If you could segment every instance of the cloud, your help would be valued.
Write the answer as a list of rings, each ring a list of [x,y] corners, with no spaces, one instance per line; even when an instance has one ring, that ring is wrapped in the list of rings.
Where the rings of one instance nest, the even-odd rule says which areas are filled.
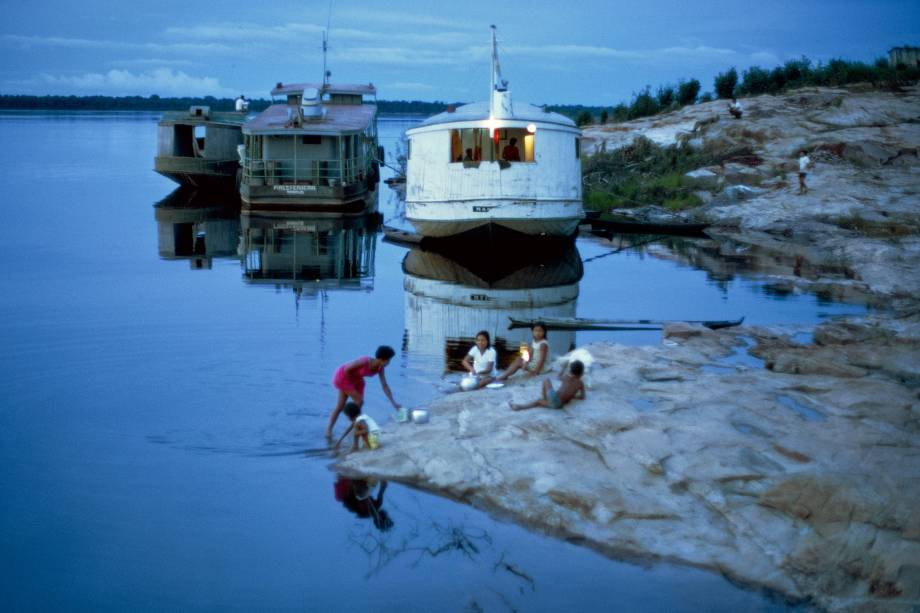
[[[106,49],[129,50],[159,53],[165,52],[183,54],[219,53],[236,52],[232,47],[217,43],[175,43],[165,44],[150,42],[141,43],[99,39],[92,39],[44,36],[4,35],[0,35],[0,39],[3,43],[25,49],[38,46],[77,49]]]
[[[749,57],[751,62],[754,64],[766,67],[771,67],[780,64],[781,62],[778,56],[771,52],[765,51],[751,53]]]
[[[170,66],[175,67],[179,66],[190,67],[201,64],[190,60],[178,59],[148,58],[137,58],[135,59],[128,59],[112,60],[106,63],[116,67],[137,67],[152,66],[161,68]]]
[[[720,59],[732,57],[738,53],[733,50],[702,45],[692,46],[676,46],[654,49],[638,50],[620,49],[603,46],[577,45],[511,45],[499,49],[511,55],[545,58],[604,58],[634,61],[651,61],[685,59]]]
[[[158,68],[147,72],[135,74],[129,71],[113,69],[105,73],[86,73],[79,75],[57,75],[43,74],[40,78],[41,83],[52,88],[56,91],[90,94],[121,95],[148,95],[155,94],[167,96],[203,96],[207,95],[222,96],[232,96],[233,92],[221,86],[217,78],[209,77],[193,77],[181,71],[174,71],[168,68]]]
[[[428,83],[399,81],[400,82],[391,82],[382,84],[382,88],[384,88],[388,91],[420,92],[424,93],[436,91],[441,91],[442,88],[440,88],[433,84]]]

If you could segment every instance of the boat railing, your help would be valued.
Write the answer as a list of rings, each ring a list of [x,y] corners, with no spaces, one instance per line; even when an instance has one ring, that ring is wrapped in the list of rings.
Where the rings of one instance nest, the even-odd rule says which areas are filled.
[[[364,157],[359,157],[340,159],[281,158],[268,160],[245,158],[243,162],[243,181],[251,185],[307,185],[336,187],[363,184],[366,177],[366,163]]]

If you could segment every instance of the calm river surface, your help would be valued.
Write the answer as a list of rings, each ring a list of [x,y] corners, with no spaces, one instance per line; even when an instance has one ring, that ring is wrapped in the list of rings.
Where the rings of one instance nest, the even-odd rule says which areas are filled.
[[[213,199],[183,207],[172,183],[152,171],[158,115],[103,113],[0,113],[0,164],[4,174],[0,336],[0,609],[7,611],[285,610],[310,611],[564,611],[776,611],[787,605],[735,586],[714,573],[664,564],[642,566],[607,559],[590,550],[533,532],[440,497],[390,483],[382,505],[394,526],[383,532],[338,501],[327,455],[306,451],[323,445],[322,431],[335,397],[329,381],[336,366],[386,343],[398,349],[387,375],[398,401],[413,407],[443,392],[446,337],[472,335],[475,329],[450,332],[448,318],[475,318],[477,311],[430,306],[455,290],[466,269],[447,262],[401,266],[407,251],[362,230],[348,230],[353,250],[343,256],[331,239],[291,238],[314,222],[249,220],[221,210]],[[590,317],[673,317],[725,319],[746,315],[749,323],[806,323],[862,309],[770,290],[757,276],[716,275],[659,255],[665,247],[648,245],[587,262],[582,276],[565,267],[523,274],[517,286],[547,295],[547,309]],[[603,339],[634,343],[659,342],[658,333],[583,333],[562,340],[580,344]],[[571,262],[607,253],[615,244],[596,238],[580,238]],[[377,382],[369,382],[367,412],[383,421],[389,412]],[[391,151],[409,120],[382,120],[383,144]],[[401,204],[382,184],[379,212],[398,223]],[[299,248],[320,258],[294,272],[291,250]],[[552,296],[561,284],[569,294],[561,303]]]

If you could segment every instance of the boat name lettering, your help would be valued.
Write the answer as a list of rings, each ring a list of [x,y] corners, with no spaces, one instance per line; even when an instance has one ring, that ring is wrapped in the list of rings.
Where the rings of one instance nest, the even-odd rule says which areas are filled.
[[[489,212],[491,207],[485,206],[473,206],[472,210],[474,211],[472,212]]]
[[[473,301],[489,301],[490,299],[488,295],[484,294],[471,294],[469,298]]]
[[[287,194],[303,194],[308,191],[316,191],[316,186],[306,185],[276,185],[272,187],[276,191],[283,192]]]

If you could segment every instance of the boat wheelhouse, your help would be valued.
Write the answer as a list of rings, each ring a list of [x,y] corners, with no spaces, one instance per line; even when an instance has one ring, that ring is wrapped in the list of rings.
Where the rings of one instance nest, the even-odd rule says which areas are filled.
[[[155,171],[183,185],[205,188],[234,188],[239,164],[238,146],[243,142],[241,129],[246,117],[244,112],[212,112],[208,106],[191,106],[188,112],[166,112],[158,124],[157,154],[155,158]]]
[[[408,150],[406,197],[407,218],[422,236],[442,238],[472,231],[504,229],[530,236],[572,237],[583,215],[580,150],[581,132],[570,118],[527,103],[513,103],[505,80],[501,78],[494,27],[492,37],[492,87],[489,101],[458,106],[429,118],[407,132]]]
[[[263,209],[289,209],[314,212],[328,211],[361,213],[365,210],[379,180],[377,133],[376,90],[373,85],[279,84],[270,92],[276,102],[243,126],[242,169],[240,196],[245,206]]]

